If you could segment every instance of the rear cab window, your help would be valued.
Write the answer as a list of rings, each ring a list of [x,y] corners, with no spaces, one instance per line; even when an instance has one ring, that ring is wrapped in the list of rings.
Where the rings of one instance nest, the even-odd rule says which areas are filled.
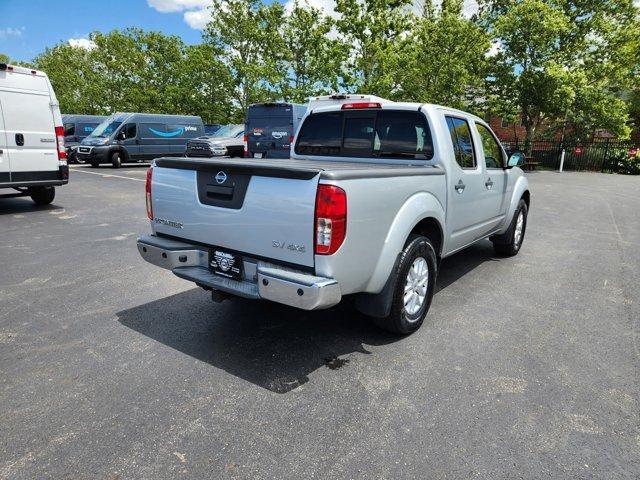
[[[295,148],[296,154],[307,155],[353,157],[369,157],[389,159],[408,159],[429,160],[433,158],[433,146],[431,133],[425,118],[420,112],[407,110],[370,110],[331,112],[312,114],[306,118],[300,130]]]

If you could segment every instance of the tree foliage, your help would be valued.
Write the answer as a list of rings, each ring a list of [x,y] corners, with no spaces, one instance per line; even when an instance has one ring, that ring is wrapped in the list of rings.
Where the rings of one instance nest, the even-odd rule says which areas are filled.
[[[396,100],[438,103],[483,113],[497,113],[510,120],[522,115],[528,141],[544,135],[547,128],[560,128],[581,140],[603,128],[625,138],[634,124],[640,127],[640,16],[632,0],[479,0],[480,12],[472,17],[463,13],[463,0],[424,0],[419,12],[413,0],[337,0],[333,13],[309,6],[305,0],[296,0],[284,7],[282,3],[263,0],[211,0],[211,17],[200,44],[187,45],[178,37],[134,28],[89,35],[96,48],[84,49],[60,43],[34,58],[33,65],[49,73],[64,112],[104,114],[119,110],[200,115],[207,122],[241,121],[250,103],[282,100],[303,102],[310,96],[337,91],[370,93]]]

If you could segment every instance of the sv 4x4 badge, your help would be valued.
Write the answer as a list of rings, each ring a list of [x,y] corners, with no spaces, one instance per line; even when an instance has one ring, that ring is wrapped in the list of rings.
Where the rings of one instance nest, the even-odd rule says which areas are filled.
[[[271,245],[275,248],[286,249],[303,253],[307,250],[306,249],[304,245],[290,244],[286,245],[286,243],[273,240]]]

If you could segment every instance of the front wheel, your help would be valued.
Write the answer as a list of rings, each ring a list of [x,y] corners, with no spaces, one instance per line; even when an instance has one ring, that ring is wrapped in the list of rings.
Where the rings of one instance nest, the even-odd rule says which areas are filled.
[[[525,200],[521,199],[515,212],[511,223],[508,230],[504,234],[492,238],[495,252],[501,256],[515,256],[521,248],[526,230],[528,210]]]
[[[111,161],[113,168],[120,168],[122,164],[122,157],[120,152],[113,152],[111,156]]]
[[[33,187],[29,189],[29,194],[31,198],[35,204],[41,206],[50,204],[54,200],[55,194],[55,188],[51,186],[45,187]]]
[[[418,235],[412,235],[405,246],[395,272],[396,277],[392,303],[389,315],[383,318],[374,318],[374,322],[380,327],[393,333],[405,335],[415,332],[422,324],[430,307],[435,287],[437,272],[437,258],[435,250],[430,240],[426,237]]]

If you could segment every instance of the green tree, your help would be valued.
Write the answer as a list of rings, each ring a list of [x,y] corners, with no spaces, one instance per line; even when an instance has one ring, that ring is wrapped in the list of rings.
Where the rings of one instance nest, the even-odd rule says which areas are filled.
[[[503,99],[502,109],[508,114],[518,111],[522,114],[527,143],[533,140],[541,125],[556,122],[573,125],[576,135],[582,129],[608,128],[621,137],[629,136],[627,109],[618,97],[628,70],[615,56],[629,36],[624,34],[636,12],[630,0],[482,0],[482,22],[499,44],[501,50],[495,58],[494,95]]]
[[[259,0],[214,0],[211,9],[212,17],[203,34],[204,42],[215,51],[220,53],[219,59],[230,72],[232,89],[230,95],[233,100],[234,110],[232,116],[237,122],[242,120],[249,104],[273,99],[277,85],[281,84],[284,73],[277,67],[283,55],[277,49],[282,43],[278,27],[283,23],[284,8],[278,1],[266,6]]]
[[[4,63],[6,64],[10,63],[10,58],[8,55],[0,53],[0,63]]]
[[[348,53],[344,56],[343,67],[341,73],[346,90],[376,94],[384,97],[395,98],[399,96],[398,83],[399,73],[408,66],[404,54],[406,41],[416,17],[410,11],[411,0],[337,0],[335,10],[339,15],[336,21],[336,29]]]
[[[436,103],[459,108],[468,108],[482,100],[487,74],[487,57],[490,47],[489,35],[480,28],[471,20],[462,15],[462,0],[450,0],[442,2],[440,9],[436,8],[431,0],[426,0],[424,6],[424,15],[416,20],[415,26],[404,45],[402,55],[404,67],[399,73],[402,97],[407,100]]]
[[[318,9],[307,5],[302,5],[296,0],[291,10],[285,18],[281,32],[281,59],[277,68],[283,74],[278,90],[281,97],[290,101],[303,102],[310,96],[324,94],[339,90],[339,75],[341,60],[345,52],[343,43],[329,37],[334,22]]]

